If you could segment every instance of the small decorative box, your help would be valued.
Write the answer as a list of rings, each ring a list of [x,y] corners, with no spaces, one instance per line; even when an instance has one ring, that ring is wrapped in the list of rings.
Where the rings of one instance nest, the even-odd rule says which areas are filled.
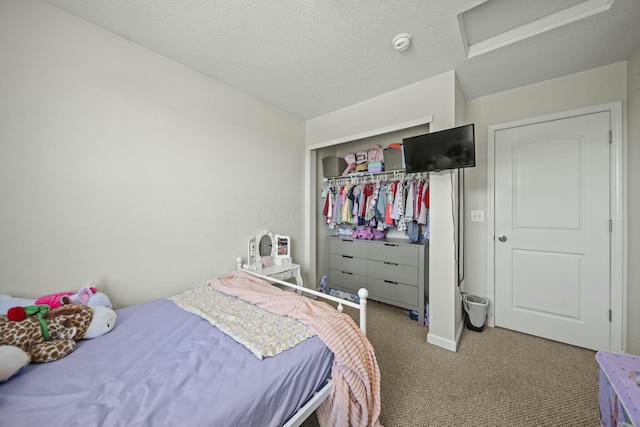
[[[292,261],[291,257],[276,257],[275,261],[276,265],[289,265],[293,262]]]
[[[601,425],[605,427],[622,426],[626,425],[633,426],[640,426],[640,357],[625,354],[601,351],[596,354],[596,359],[600,366],[599,395],[599,409]]]

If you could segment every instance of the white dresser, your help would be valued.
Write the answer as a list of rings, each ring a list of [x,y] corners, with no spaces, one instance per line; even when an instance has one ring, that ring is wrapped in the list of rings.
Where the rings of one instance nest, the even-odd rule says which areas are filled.
[[[327,288],[331,287],[356,294],[359,288],[366,288],[369,292],[369,299],[417,311],[419,316],[418,322],[421,326],[424,322],[424,312],[425,302],[428,295],[428,243],[412,243],[406,240],[389,238],[380,240],[362,240],[331,235],[328,239],[328,263]]]

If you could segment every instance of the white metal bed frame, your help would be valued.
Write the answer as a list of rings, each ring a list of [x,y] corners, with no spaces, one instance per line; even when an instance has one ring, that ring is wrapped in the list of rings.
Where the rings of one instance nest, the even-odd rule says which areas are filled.
[[[338,311],[343,312],[343,305],[345,305],[359,310],[359,326],[362,332],[366,335],[367,316],[367,300],[369,293],[365,288],[358,289],[359,303],[356,303],[300,286],[262,274],[258,271],[252,270],[247,270],[242,268],[242,258],[238,257],[236,260],[237,269],[243,271],[270,282],[276,283],[294,289],[300,293],[304,293],[338,303]],[[331,379],[302,407],[285,423],[283,427],[298,427],[312,414],[329,395],[331,390]]]

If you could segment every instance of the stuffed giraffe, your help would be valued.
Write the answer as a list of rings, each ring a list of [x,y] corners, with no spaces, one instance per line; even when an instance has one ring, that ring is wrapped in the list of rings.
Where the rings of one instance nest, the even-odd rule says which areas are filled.
[[[101,306],[91,307],[78,304],[69,304],[49,311],[47,306],[38,306],[24,307],[30,315],[19,321],[9,320],[9,315],[0,315],[0,345],[10,345],[18,347],[25,351],[30,357],[30,361],[34,363],[43,363],[53,361],[64,357],[73,351],[77,340],[95,338],[108,332],[115,326],[116,314],[112,309]]]

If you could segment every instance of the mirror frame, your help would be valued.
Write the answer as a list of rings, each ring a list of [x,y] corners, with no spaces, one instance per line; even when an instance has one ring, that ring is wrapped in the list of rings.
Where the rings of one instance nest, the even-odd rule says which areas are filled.
[[[275,235],[268,229],[264,229],[248,240],[248,268],[259,270],[263,268],[262,263],[262,258],[265,256],[270,256],[275,259],[277,248],[277,243],[275,239]],[[260,252],[260,245],[261,241],[264,236],[268,236],[271,241],[271,253],[263,255]]]

